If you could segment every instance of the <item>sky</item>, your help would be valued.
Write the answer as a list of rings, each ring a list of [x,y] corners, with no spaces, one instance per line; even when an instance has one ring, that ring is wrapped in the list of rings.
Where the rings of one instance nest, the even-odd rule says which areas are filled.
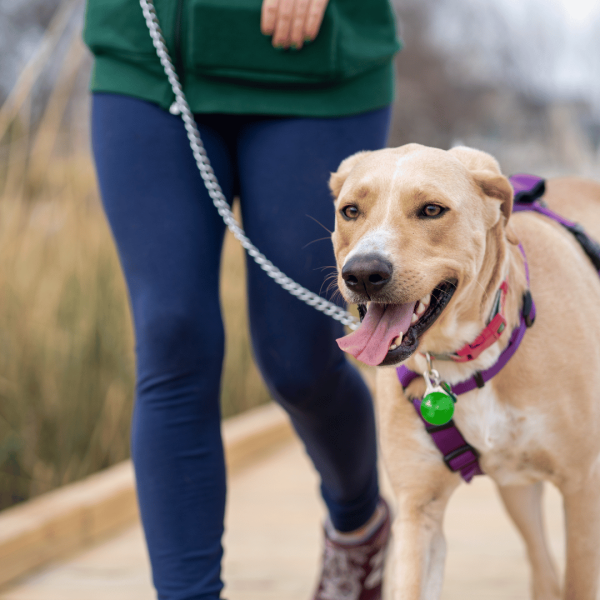
[[[565,18],[565,28],[568,34],[565,38],[565,44],[564,49],[556,66],[556,84],[566,91],[583,92],[595,105],[598,110],[600,103],[600,0],[552,0],[558,4]]]
[[[597,0],[552,0],[559,5],[565,16],[568,20],[571,26],[578,29],[587,27],[593,20],[597,19],[600,14],[600,2]]]
[[[586,28],[594,17],[600,16],[600,2],[597,0],[546,0],[537,3],[540,10],[556,10],[560,11],[567,21],[569,27],[580,28]],[[516,15],[523,14],[531,4],[536,4],[535,0],[502,0],[502,4],[508,9]]]
[[[466,65],[473,65],[484,78],[495,79],[502,68],[503,55],[511,54],[513,82],[533,92],[562,100],[582,99],[590,103],[600,117],[600,0],[496,0],[492,3],[482,3],[478,0],[448,0],[437,7],[433,14],[438,16],[433,35],[443,45],[448,41],[463,49],[462,59]],[[468,15],[472,16],[470,29]]]

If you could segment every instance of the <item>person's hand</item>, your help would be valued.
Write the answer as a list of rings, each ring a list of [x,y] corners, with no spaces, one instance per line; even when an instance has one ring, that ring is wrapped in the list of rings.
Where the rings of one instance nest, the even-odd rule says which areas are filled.
[[[329,0],[263,0],[261,15],[261,33],[272,36],[272,43],[275,48],[291,48],[298,51],[306,43],[315,39],[319,31],[325,10]]]

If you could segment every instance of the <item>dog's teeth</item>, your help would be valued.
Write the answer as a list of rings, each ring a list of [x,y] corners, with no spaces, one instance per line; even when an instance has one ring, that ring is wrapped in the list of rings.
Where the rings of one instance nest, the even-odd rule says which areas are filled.
[[[427,294],[424,298],[421,299],[421,303],[427,306],[430,304],[431,298],[431,294]]]
[[[411,320],[411,325],[417,322],[418,320],[418,315],[415,313],[413,313]]]
[[[426,310],[426,306],[422,303],[424,302],[419,302],[419,304],[416,310],[416,314],[420,316]]]
[[[397,336],[391,340],[390,346],[389,349],[392,350],[396,349],[402,342],[403,334],[403,332],[400,332],[399,336]]]

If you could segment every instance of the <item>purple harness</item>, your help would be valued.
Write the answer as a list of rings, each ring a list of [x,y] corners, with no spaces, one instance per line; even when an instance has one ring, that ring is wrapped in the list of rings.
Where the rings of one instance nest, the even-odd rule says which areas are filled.
[[[549,209],[541,199],[545,191],[545,180],[525,173],[509,177],[515,193],[513,208],[513,212],[534,211],[544,215],[561,224],[574,235],[600,274],[600,246],[586,234],[581,226],[565,219]],[[422,418],[420,408],[422,399],[412,399],[413,404],[427,431],[443,456],[443,460],[450,470],[460,473],[466,482],[470,482],[474,475],[483,475],[477,450],[468,444],[452,420],[443,425],[431,425]],[[524,295],[519,326],[514,329],[508,344],[494,365],[488,369],[477,373],[468,379],[451,386],[454,395],[464,394],[477,388],[483,388],[486,382],[492,379],[507,363],[517,350],[524,336],[526,329],[532,325],[535,319],[535,304],[528,290]],[[402,365],[396,369],[399,380],[404,389],[416,378],[421,376]],[[519,243],[519,249],[523,255],[528,286],[529,286],[529,270],[523,247]]]

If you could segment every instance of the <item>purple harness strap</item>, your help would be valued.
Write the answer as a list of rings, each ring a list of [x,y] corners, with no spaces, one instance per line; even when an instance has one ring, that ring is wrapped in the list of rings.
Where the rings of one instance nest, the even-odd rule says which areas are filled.
[[[534,211],[546,216],[560,224],[574,236],[600,275],[600,245],[586,234],[582,226],[559,215],[547,207],[541,197],[545,191],[545,181],[538,177],[526,174],[520,174],[509,177],[515,192],[512,212]]]
[[[431,425],[426,422],[421,415],[420,408],[422,399],[412,399],[416,411],[423,422],[426,430],[430,435],[433,441],[442,454],[445,464],[454,472],[459,471],[461,475],[466,482],[470,482],[474,476],[484,474],[479,463],[479,456],[476,450],[468,444],[452,420],[444,425]]]
[[[519,174],[510,177],[511,183],[515,192],[512,212],[534,211],[544,215],[559,223],[569,230],[577,227],[576,223],[568,220],[551,210],[546,206],[539,202],[539,200],[545,191],[545,181],[539,177],[527,174]]]

